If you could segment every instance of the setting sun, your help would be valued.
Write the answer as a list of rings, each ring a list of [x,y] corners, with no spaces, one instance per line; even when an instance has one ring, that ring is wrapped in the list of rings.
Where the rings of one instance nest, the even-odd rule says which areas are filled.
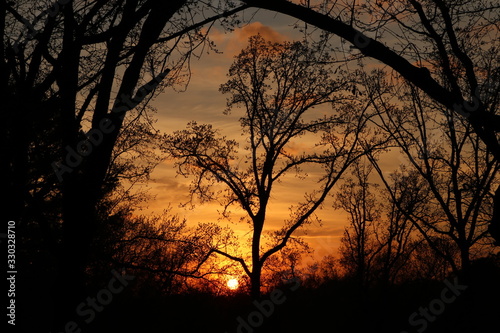
[[[239,284],[239,283],[237,279],[230,279],[229,281],[228,279],[227,285],[230,290],[236,290],[238,288]]]

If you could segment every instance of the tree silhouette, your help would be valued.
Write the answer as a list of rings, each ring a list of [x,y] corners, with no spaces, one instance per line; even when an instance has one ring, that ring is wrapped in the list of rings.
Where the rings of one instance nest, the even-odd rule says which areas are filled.
[[[284,0],[271,1],[253,0],[244,0],[245,4],[282,13],[298,19],[313,27],[337,36],[351,43],[353,49],[359,50],[360,55],[375,59],[394,70],[397,74],[423,92],[442,107],[465,119],[472,127],[474,132],[492,153],[496,159],[500,159],[500,144],[497,133],[500,132],[500,118],[498,111],[500,86],[497,51],[499,46],[498,29],[500,18],[498,4],[487,0],[455,2],[440,0],[433,1],[405,0],[389,2],[377,1],[368,2],[346,1],[324,1],[317,3],[306,2],[296,3]],[[490,227],[491,234],[499,243],[500,235],[500,221],[495,214]]]
[[[230,95],[228,102],[229,109],[241,106],[244,114],[240,120],[243,133],[246,139],[244,152],[238,151],[238,141],[224,138],[210,125],[201,125],[191,121],[186,129],[167,136],[165,149],[176,161],[180,174],[194,177],[190,192],[202,200],[220,202],[226,213],[233,204],[242,209],[251,229],[251,258],[249,264],[243,257],[216,250],[215,252],[240,263],[251,281],[253,298],[260,297],[262,268],[267,259],[285,247],[295,231],[310,220],[347,167],[368,150],[373,149],[377,143],[375,138],[366,139],[362,134],[367,125],[362,106],[341,98],[340,93],[349,86],[346,81],[332,79],[332,69],[327,64],[328,56],[314,51],[300,42],[279,44],[264,41],[260,36],[250,37],[249,46],[239,54],[230,69],[228,82],[221,86],[221,91]],[[305,194],[304,201],[294,206],[290,217],[279,230],[273,233],[270,245],[265,249],[261,243],[268,209],[273,190],[286,174],[295,170],[300,177],[308,177],[302,170],[312,167],[318,175],[316,190]],[[293,148],[294,142],[310,136],[321,139],[306,149]],[[311,108],[332,102],[334,109],[323,114]]]
[[[150,216],[134,216],[130,215],[108,217],[102,227],[108,230],[99,232],[94,241],[93,248],[99,248],[89,266],[90,275],[107,273],[114,267],[125,267],[136,277],[136,290],[140,293],[169,295],[188,291],[193,281],[205,280],[209,282],[229,273],[230,266],[226,263],[220,264],[210,257],[210,249],[228,249],[235,245],[235,238],[230,231],[212,223],[200,223],[195,227],[188,227],[186,221],[173,214],[168,208],[163,214]],[[203,264],[203,270],[200,269]]]
[[[377,90],[381,93],[373,99],[373,106],[378,114],[380,126],[401,150],[407,160],[408,184],[427,190],[427,210],[408,211],[409,207],[397,207],[409,218],[420,233],[430,244],[443,237],[456,246],[460,253],[459,262],[448,254],[440,251],[436,245],[435,250],[452,265],[455,271],[461,269],[468,270],[472,258],[482,251],[487,251],[488,236],[487,227],[492,215],[493,195],[491,189],[498,186],[497,176],[500,164],[479,137],[473,134],[473,126],[467,121],[435,102],[411,85],[405,85],[395,88],[382,78],[382,73],[375,73],[365,81],[370,90]],[[393,189],[388,183],[381,168],[376,168],[386,187],[392,195]],[[396,101],[402,104],[397,106]]]
[[[484,59],[498,47],[498,10],[499,6],[487,0],[473,2],[448,2],[440,0],[430,2],[414,0],[386,3],[379,1],[368,3],[327,1],[317,4],[312,3],[298,4],[283,0],[274,1],[244,0],[247,5],[270,10],[294,17],[310,25],[342,38],[350,43],[365,56],[378,60],[391,68],[434,100],[446,108],[466,117],[478,135],[493,152],[500,158],[500,146],[493,133],[500,131],[500,119],[492,110],[492,106],[497,105],[498,86],[495,79],[498,74],[496,70],[483,71]],[[392,40],[387,36],[395,36]]]
[[[427,191],[426,187],[413,182],[411,176],[394,173],[390,176],[391,195],[385,191],[379,189],[378,184],[370,182],[370,176],[373,172],[373,167],[368,161],[360,159],[352,167],[352,177],[346,179],[336,195],[335,208],[342,209],[348,213],[349,224],[345,229],[344,235],[341,240],[341,246],[339,250],[340,261],[348,276],[353,277],[362,287],[368,287],[377,284],[384,286],[388,286],[405,279],[414,278],[408,276],[405,271],[410,270],[415,260],[413,253],[421,241],[416,236],[414,227],[407,216],[408,212],[420,212],[426,210]]]
[[[152,164],[144,165],[142,171],[119,157],[132,151],[142,129],[129,138],[124,130],[132,117],[144,115],[143,109],[154,95],[167,86],[180,84],[190,57],[201,44],[211,46],[202,27],[252,6],[269,9],[291,15],[348,41],[365,56],[380,60],[436,102],[429,111],[439,113],[444,109],[464,117],[464,123],[456,122],[468,132],[467,140],[485,154],[486,147],[497,160],[500,152],[497,135],[499,124],[497,113],[499,97],[498,60],[498,5],[487,0],[456,2],[435,1],[357,2],[324,1],[323,6],[299,5],[284,0],[268,1],[252,0],[237,2],[124,0],[114,1],[86,0],[64,1],[4,1],[0,2],[2,35],[0,70],[3,111],[0,126],[1,155],[0,166],[7,195],[4,214],[8,220],[20,221],[23,227],[35,229],[33,248],[46,247],[55,255],[59,274],[55,282],[57,294],[54,300],[58,317],[53,327],[56,331],[74,315],[75,305],[87,296],[84,290],[89,251],[107,212],[118,215],[119,192],[127,197],[129,193],[118,185],[123,177],[146,177]],[[323,194],[343,169],[342,158],[349,161],[348,151],[334,148],[362,142],[356,135],[366,124],[358,118],[357,108],[346,102],[339,116],[295,123],[281,119],[283,111],[268,104],[266,115],[259,118],[247,113],[244,129],[253,128],[268,134],[256,138],[257,166],[268,173],[248,173],[241,167],[241,173],[204,173],[197,193],[208,200],[217,189],[204,186],[222,181],[235,196],[225,196],[224,205],[241,204],[248,214],[248,222],[255,223],[257,235],[265,217],[265,194],[279,177],[300,167],[309,172],[309,165],[326,166],[318,191],[311,194],[300,204],[284,229],[274,234],[275,241],[253,258],[257,266],[286,245],[297,228],[305,223],[322,201]],[[458,182],[463,188],[453,186],[450,201],[464,199],[458,191],[465,190],[468,204],[475,200],[471,222],[479,216],[474,234],[463,221],[447,233],[449,238],[457,237],[463,257],[474,240],[484,239],[491,203],[496,203],[489,231],[498,242],[500,233],[499,205],[500,189],[493,202],[491,196],[493,181],[480,192],[458,177]],[[289,141],[304,133],[323,134],[322,145],[315,147],[309,155],[288,148],[267,161],[263,158],[282,129],[292,124]],[[457,244],[456,240],[449,241],[432,234],[427,242],[443,253]],[[230,152],[237,145],[218,137],[212,129],[205,127],[203,131],[216,137],[214,149]],[[233,168],[242,157],[235,153],[230,156],[215,158]],[[256,279],[258,270],[252,262],[246,266]],[[257,107],[264,96],[251,95]],[[306,91],[297,90],[296,96],[299,100]],[[120,136],[130,143],[120,147]],[[342,167],[333,170],[327,169],[338,162]],[[244,258],[225,252],[240,262]],[[485,147],[473,138],[473,130]],[[285,162],[270,170],[280,159]],[[337,143],[331,146],[335,131]],[[331,71],[323,82],[333,77]],[[341,156],[334,162],[331,155]]]
[[[345,228],[344,235],[341,240],[342,245],[339,250],[341,258],[341,262],[346,269],[349,275],[351,275],[357,280],[360,285],[367,286],[374,275],[374,262],[381,249],[375,238],[375,226],[380,220],[381,216],[381,212],[377,204],[375,194],[371,189],[371,185],[368,181],[371,166],[363,164],[359,162],[353,165],[353,174],[354,178],[349,178],[340,187],[333,207],[342,209],[348,213],[349,226]]]
[[[5,215],[9,220],[20,221],[30,218],[26,207],[42,207],[47,196],[57,196],[60,203],[60,213],[45,217],[53,220],[46,221],[39,213],[34,220],[40,227],[47,244],[54,244],[47,226],[50,222],[60,225],[60,240],[55,248],[58,270],[55,299],[57,317],[53,329],[58,330],[74,316],[75,306],[85,298],[85,272],[89,251],[97,226],[97,205],[107,191],[103,189],[114,156],[121,148],[114,149],[133,109],[142,110],[157,91],[180,82],[185,66],[198,45],[207,45],[206,30],[201,31],[202,26],[235,13],[244,7],[235,8],[231,5],[211,6],[192,1],[153,1],[149,0],[95,1],[76,0],[62,2],[0,1],[1,14],[0,28],[2,34],[0,71],[4,119],[1,130],[2,152],[1,169],[7,180],[7,191],[12,194],[7,198]],[[44,171],[46,188],[42,191],[33,191],[28,167],[35,158]],[[50,154],[44,157],[34,156],[39,139],[50,134]]]

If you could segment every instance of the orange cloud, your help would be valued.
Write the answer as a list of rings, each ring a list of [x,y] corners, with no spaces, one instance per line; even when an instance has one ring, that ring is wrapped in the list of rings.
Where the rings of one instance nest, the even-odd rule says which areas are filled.
[[[274,29],[259,22],[254,22],[237,29],[232,34],[228,34],[216,29],[212,30],[210,33],[210,38],[217,46],[218,50],[224,50],[225,56],[231,58],[239,53],[247,45],[249,37],[258,34],[260,34],[264,39],[275,42],[281,42],[290,40],[290,38],[278,32]]]
[[[275,42],[282,42],[290,39],[288,37],[279,33],[272,28],[268,26],[266,26],[259,22],[254,22],[247,25],[242,28],[235,31],[235,36],[240,42],[247,43],[249,37],[254,36],[252,35],[260,34],[264,39]]]

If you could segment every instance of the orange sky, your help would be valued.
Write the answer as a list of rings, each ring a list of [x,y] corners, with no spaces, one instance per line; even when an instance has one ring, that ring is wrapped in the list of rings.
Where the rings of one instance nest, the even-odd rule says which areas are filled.
[[[220,85],[227,80],[226,74],[234,58],[246,45],[249,37],[258,33],[270,41],[301,40],[301,34],[291,26],[295,21],[277,14],[264,11],[259,11],[252,23],[229,34],[216,29],[211,32],[211,38],[223,54],[206,54],[199,60],[192,60],[192,77],[186,92],[178,93],[168,89],[153,101],[152,105],[158,109],[156,128],[167,134],[184,128],[191,119],[201,123],[211,123],[216,128],[220,128],[223,135],[236,139],[242,137],[238,119],[240,115],[236,112],[229,116],[222,113],[226,106],[226,97],[218,91]],[[189,224],[194,225],[200,222],[216,222],[220,216],[217,212],[221,207],[214,204],[197,205],[193,210],[178,207],[179,203],[187,201],[189,179],[177,177],[172,161],[165,161],[157,167],[152,176],[153,180],[149,185],[151,194],[156,195],[156,199],[148,203],[145,213],[159,213],[171,203],[174,212],[187,218]],[[323,209],[318,214],[323,222],[322,228],[316,223],[308,227],[308,234],[303,236],[315,250],[314,258],[321,259],[324,255],[336,253],[347,220],[343,212],[331,208],[333,198],[328,198]],[[278,228],[289,215],[289,206],[302,200],[304,192],[312,188],[312,183],[302,182],[292,177],[275,189],[268,216],[267,228]],[[249,231],[247,224],[239,224],[222,221],[223,226],[228,225],[239,234],[243,235]],[[387,165],[396,165],[402,162],[393,154],[395,158],[387,158]]]

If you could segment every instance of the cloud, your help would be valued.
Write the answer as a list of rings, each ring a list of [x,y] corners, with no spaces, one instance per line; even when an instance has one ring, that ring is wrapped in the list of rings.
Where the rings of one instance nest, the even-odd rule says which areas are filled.
[[[221,30],[215,29],[210,33],[210,37],[220,51],[221,49],[226,58],[232,58],[241,52],[241,50],[246,47],[249,37],[259,34],[266,40],[274,42],[281,42],[291,40],[288,36],[282,34],[271,27],[261,24],[263,23],[256,21],[237,29],[230,34],[225,33]]]
[[[196,120],[202,123],[211,123],[221,127],[221,125],[233,124],[234,133],[239,136],[239,117],[224,116],[222,112],[226,106],[226,96],[219,92],[219,86],[228,80],[226,75],[234,57],[242,51],[247,45],[249,36],[259,33],[265,38],[272,41],[283,41],[291,39],[271,27],[264,25],[260,22],[254,22],[237,29],[232,33],[227,33],[214,27],[210,32],[210,38],[216,45],[217,49],[223,52],[222,54],[214,53],[204,54],[199,61],[192,60],[191,67],[192,77],[186,93],[175,93],[168,91],[157,97],[154,103],[159,110],[158,117],[158,128],[166,132],[184,128],[187,121]],[[223,133],[228,136],[232,133]]]
[[[279,33],[271,27],[263,25],[261,22],[253,22],[236,31],[234,35],[236,40],[237,38],[241,42],[246,43],[249,37],[254,35],[259,34],[265,39],[274,42],[281,42],[289,40],[289,37]]]

